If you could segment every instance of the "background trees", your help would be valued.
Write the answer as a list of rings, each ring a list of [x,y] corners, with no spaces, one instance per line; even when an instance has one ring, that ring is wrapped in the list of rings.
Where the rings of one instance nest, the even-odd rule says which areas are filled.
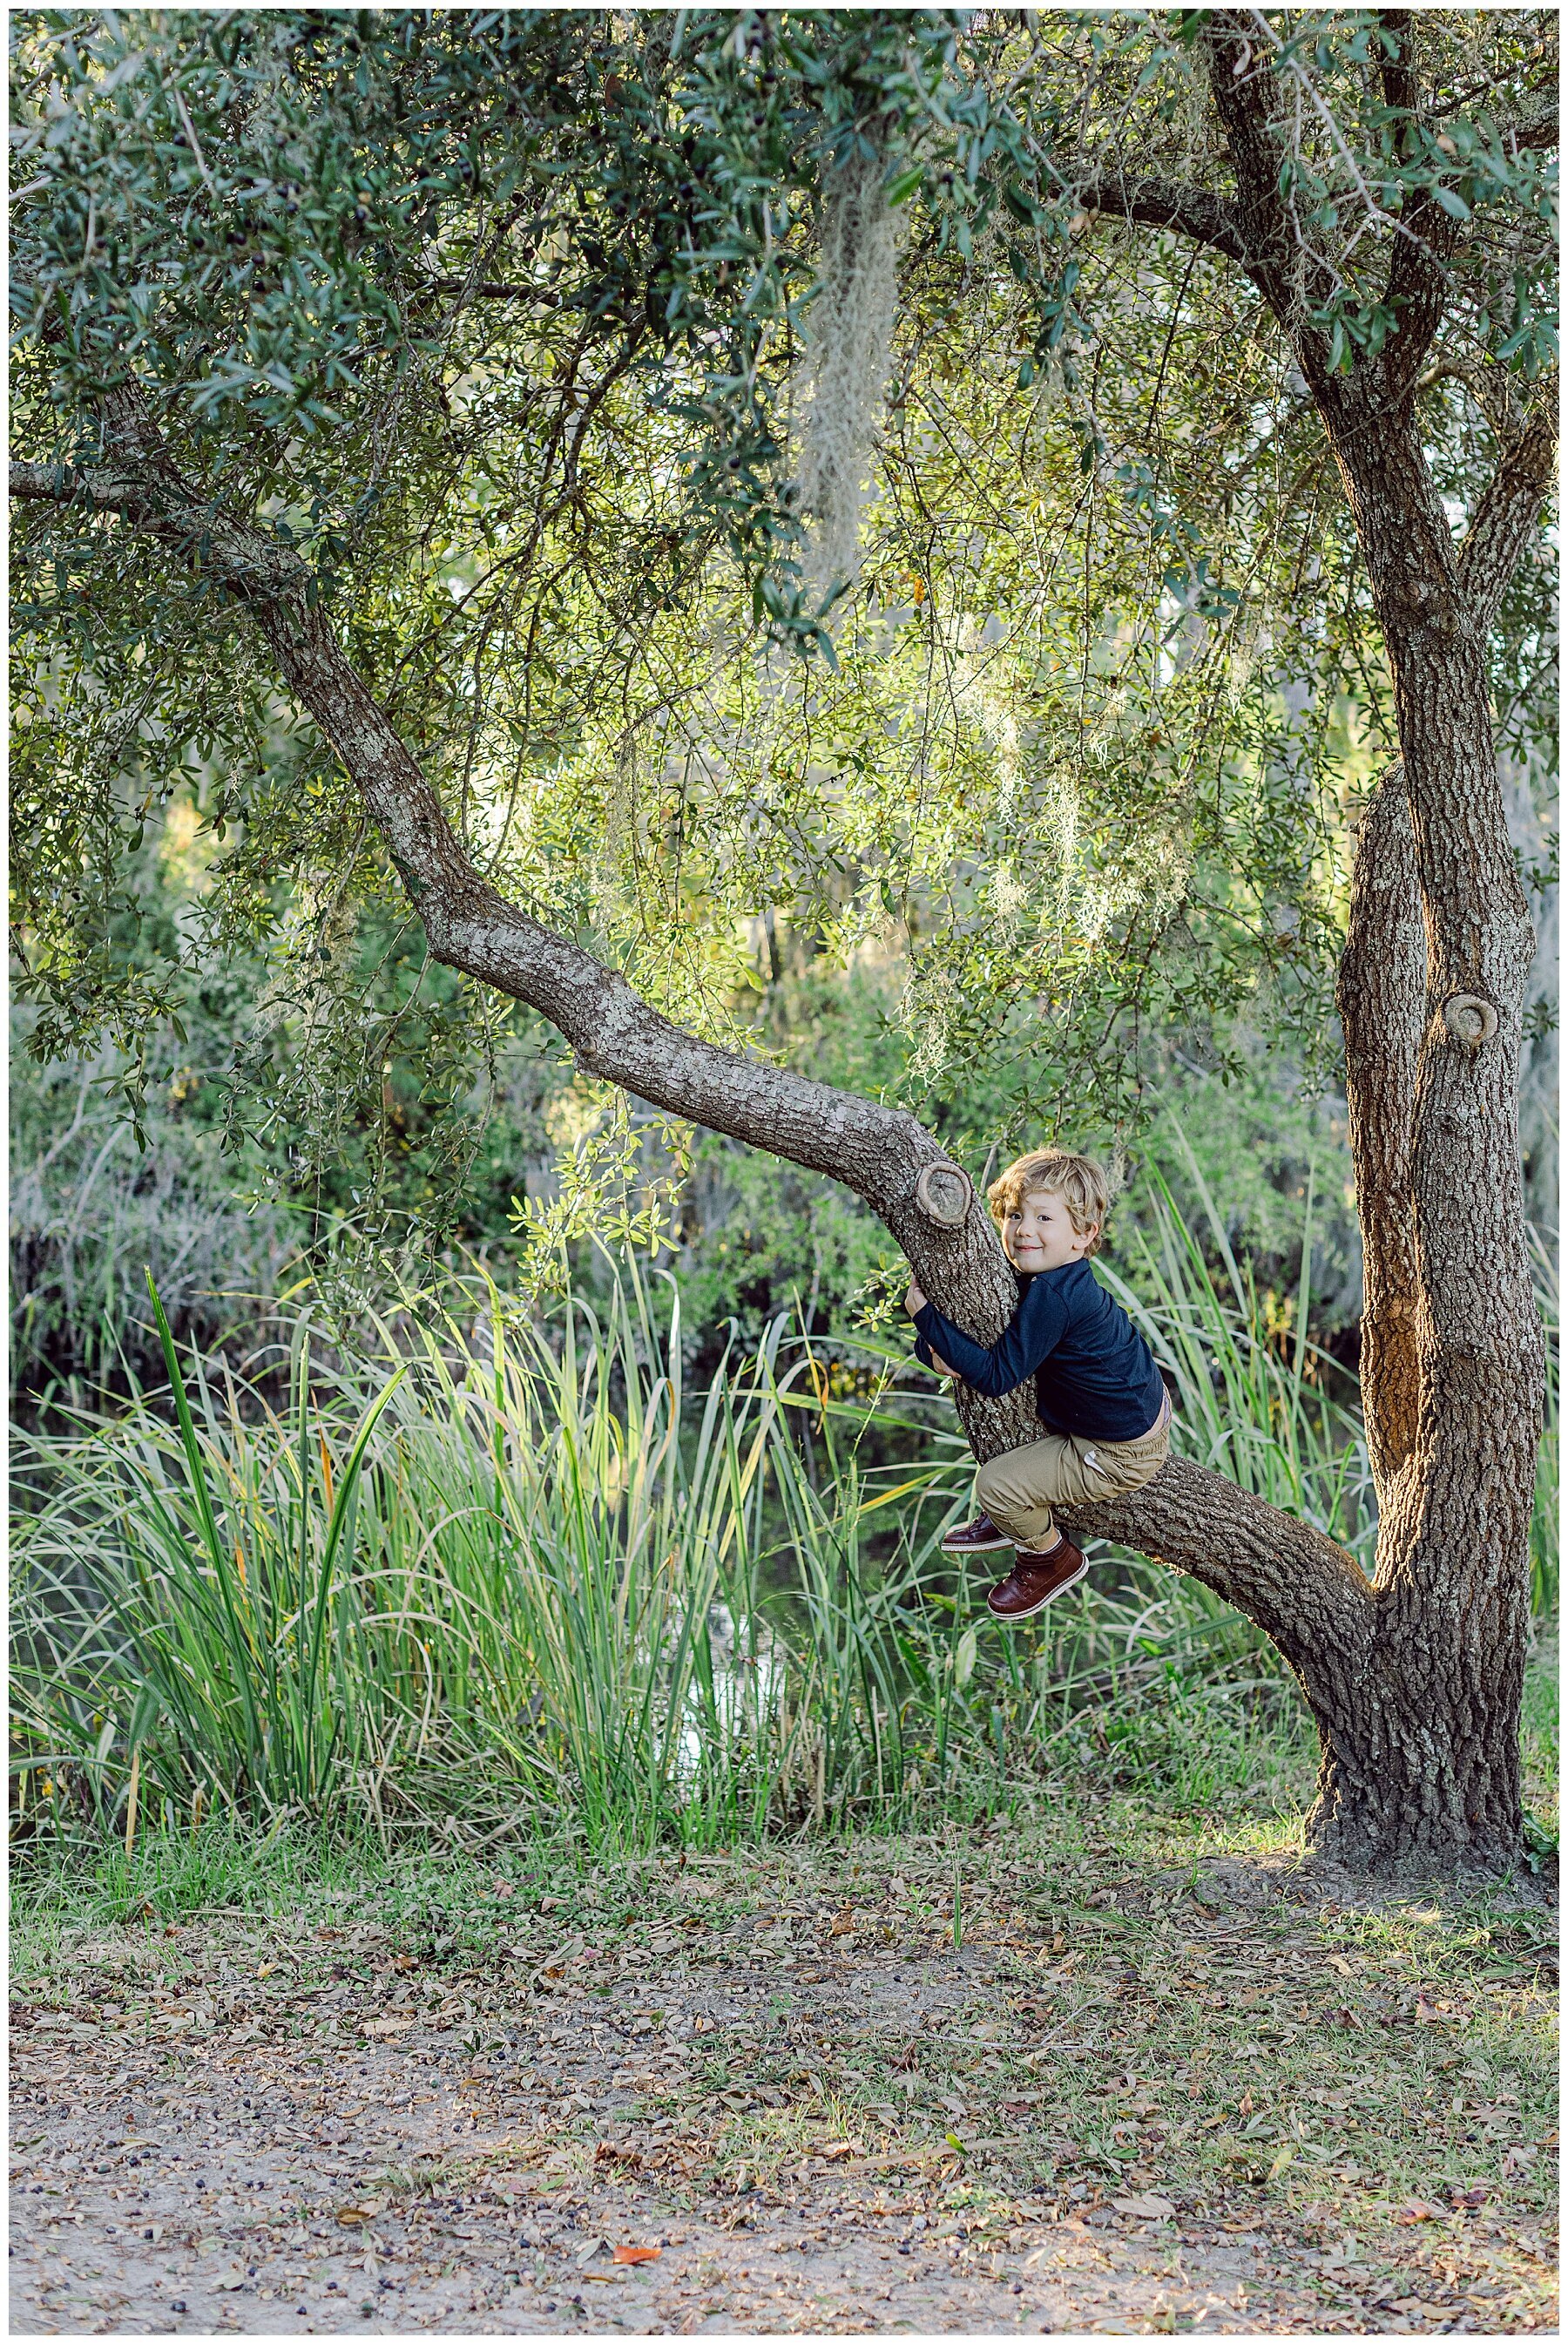
[[[1438,1516],[1443,1585],[1482,1487],[1499,1490],[1496,1649],[1513,1649],[1536,1379],[1509,1116],[1526,948],[1486,734],[1484,625],[1502,613],[1519,731],[1539,730],[1540,597],[1502,601],[1543,480],[1542,436],[1493,386],[1547,363],[1543,34],[1528,15],[1429,19],[1420,74],[1403,20],[1358,11],[1290,26],[1261,17],[1052,18],[967,32],[946,16],[415,19],[30,20],[20,45],[26,169],[17,389],[31,781],[19,928],[46,1051],[111,1027],[131,1046],[176,1004],[186,961],[264,942],[274,973],[252,1059],[277,1056],[325,1154],[340,1068],[371,1093],[393,1065],[350,938],[367,917],[563,1025],[586,1071],[848,1179],[978,1321],[1006,1306],[1007,1278],[972,1214],[950,1238],[910,1193],[942,1153],[904,1113],[914,1104],[960,1161],[1041,1122],[1131,1127],[1152,1025],[1198,1033],[1222,1057],[1236,1013],[1317,1044],[1342,896],[1333,819],[1402,745],[1414,818],[1394,894],[1425,905],[1438,1005],[1462,993],[1496,1009],[1493,1036],[1426,1034],[1413,971],[1360,1103],[1396,1139],[1390,1227],[1404,1227],[1405,1165],[1432,1234],[1488,1191],[1504,1197],[1478,1328],[1444,1334],[1454,1258],[1412,1257],[1433,1414],[1380,1607],[1309,1546],[1277,1585],[1258,1577],[1280,1525],[1248,1524],[1181,1479],[1120,1532],[1207,1576],[1282,1639],[1359,1792],[1330,1801],[1349,1854],[1506,1853],[1518,1824],[1503,1679],[1482,1737],[1498,1793],[1373,1828],[1362,1796],[1388,1759],[1359,1739],[1396,1589]],[[907,1053],[884,1105],[859,1106],[729,1056],[792,946],[831,965],[875,953],[903,964]],[[220,853],[190,941],[148,952],[123,849],[193,774]],[[1500,486],[1463,590],[1441,502],[1494,441]],[[1432,1514],[1442,1374],[1482,1355],[1455,1485]],[[428,1019],[437,1060],[493,1050],[503,1013],[482,985]],[[891,377],[878,503],[856,531],[870,399],[845,396],[886,364]],[[1481,962],[1466,923],[1476,885],[1492,910]],[[1028,1430],[974,1412],[981,1442]]]

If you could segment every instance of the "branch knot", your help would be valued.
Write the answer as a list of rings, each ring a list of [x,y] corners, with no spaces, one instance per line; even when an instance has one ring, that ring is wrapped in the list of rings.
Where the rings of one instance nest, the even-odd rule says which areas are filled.
[[[950,1161],[926,1165],[916,1179],[914,1189],[915,1203],[927,1219],[940,1228],[956,1230],[963,1226],[974,1198],[974,1187],[968,1173]]]
[[[1483,997],[1457,993],[1443,1003],[1442,1014],[1444,1024],[1454,1039],[1475,1050],[1493,1037],[1498,1030],[1499,1020],[1496,1007]]]

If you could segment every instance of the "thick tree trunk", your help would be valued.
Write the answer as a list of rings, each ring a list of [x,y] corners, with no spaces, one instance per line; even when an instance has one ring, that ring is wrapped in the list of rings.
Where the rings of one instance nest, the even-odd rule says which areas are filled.
[[[1393,669],[1404,780],[1384,782],[1362,825],[1350,954],[1342,986],[1366,1255],[1370,1344],[1362,1379],[1381,1508],[1372,1647],[1379,1696],[1360,1708],[1352,1734],[1329,1737],[1314,1834],[1319,1845],[1360,1865],[1492,1866],[1516,1859],[1521,1834],[1519,1722],[1528,1624],[1528,1541],[1543,1394],[1543,1340],[1527,1258],[1517,1124],[1517,1076],[1523,989],[1534,942],[1512,855],[1492,733],[1485,645],[1488,595],[1479,561],[1472,599],[1407,407],[1391,416],[1363,409],[1336,439]],[[1419,963],[1412,914],[1417,894],[1423,923]]]
[[[1422,1398],[1436,1342],[1425,1296],[1447,1273],[1442,1245],[1418,1245],[1413,1170],[1415,1101],[1428,1005],[1426,943],[1403,765],[1397,763],[1373,792],[1358,828],[1349,935],[1339,983],[1352,1141],[1366,1266],[1360,1379],[1380,1517],[1377,1582],[1358,1684],[1342,1688],[1338,1727],[1327,1733],[1315,1825],[1317,1843],[1356,1868],[1388,1869],[1392,1858],[1417,1870],[1507,1864],[1517,1855],[1520,1818],[1518,1721],[1523,1664],[1522,1574],[1506,1569],[1507,1551],[1527,1535],[1529,1495],[1516,1490],[1493,1556],[1474,1552],[1453,1516],[1458,1476],[1487,1470],[1473,1448],[1439,1461],[1422,1442]]]
[[[1420,1301],[1412,1162],[1417,1076],[1428,1018],[1426,934],[1404,767],[1401,759],[1378,781],[1356,825],[1349,926],[1336,994],[1345,1047],[1351,1144],[1366,1265],[1359,1369],[1370,1455],[1381,1510],[1392,1510],[1397,1480],[1415,1449],[1422,1355],[1416,1323]],[[1457,561],[1457,579],[1475,630],[1483,639],[1492,624],[1550,473],[1554,441],[1551,417],[1539,417],[1521,431],[1504,457]]]
[[[1315,1852],[1358,1873],[1421,1876],[1507,1870],[1518,1862],[1521,1848],[1522,1795],[1519,1731],[1524,1647],[1521,1611],[1502,1586],[1508,1566],[1500,1557],[1469,1616],[1463,1609],[1470,1592],[1454,1590],[1448,1605],[1438,1608],[1408,1571],[1394,1587],[1381,1587],[1364,1653],[1335,1657],[1327,1673],[1338,1696],[1331,1717],[1321,1677],[1312,1703],[1323,1741],[1317,1801],[1308,1821],[1308,1839]]]
[[[1289,336],[1341,467],[1393,675],[1402,763],[1373,795],[1358,839],[1351,931],[1340,989],[1367,1280],[1362,1383],[1380,1506],[1378,1556],[1366,1637],[1302,1680],[1322,1738],[1321,1792],[1307,1829],[1313,1846],[1363,1869],[1492,1867],[1516,1860],[1522,1831],[1518,1733],[1527,1629],[1528,1537],[1542,1410],[1544,1351],[1526,1255],[1516,1112],[1521,1009],[1533,939],[1507,834],[1491,726],[1486,634],[1551,476],[1555,419],[1543,407],[1505,452],[1460,556],[1422,450],[1415,404],[1419,372],[1447,304],[1455,225],[1424,192],[1412,197],[1391,244],[1385,298],[1397,324],[1382,351],[1340,372],[1311,310],[1336,284],[1334,262],[1279,197],[1290,97],[1258,44],[1261,17],[1217,9],[1204,20],[1211,86],[1237,177],[1232,217],[1245,267]],[[1384,12],[1383,99],[1414,127],[1422,105],[1412,15]]]

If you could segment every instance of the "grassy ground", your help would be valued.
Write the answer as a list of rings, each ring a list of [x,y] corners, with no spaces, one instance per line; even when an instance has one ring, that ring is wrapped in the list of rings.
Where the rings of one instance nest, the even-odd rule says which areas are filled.
[[[1554,1843],[1558,1826],[1559,1770],[1559,1646],[1556,1622],[1541,1624],[1526,1676],[1523,1722],[1523,1747],[1525,1803],[1541,1840]]]
[[[589,2323],[667,2331],[877,2327],[1526,2330],[1553,2328],[1555,2111],[1550,1915],[1536,1875],[1472,1898],[1372,1900],[1292,1866],[1289,1799],[1305,1785],[1284,1770],[1272,1794],[1197,1814],[1176,1798],[1101,1792],[962,1831],[783,1843],[769,1850],[588,1861],[578,1842],[472,1854],[330,1855],[283,1836],[258,1853],[212,1832],[149,1844],[136,1859],[24,1882],[16,1915],[13,2326],[32,2329],[196,2327],[544,2329]],[[1529,1749],[1537,1799],[1546,1804],[1556,1722],[1545,1652],[1532,1671]],[[616,2265],[616,2242],[658,2248],[648,2263]]]

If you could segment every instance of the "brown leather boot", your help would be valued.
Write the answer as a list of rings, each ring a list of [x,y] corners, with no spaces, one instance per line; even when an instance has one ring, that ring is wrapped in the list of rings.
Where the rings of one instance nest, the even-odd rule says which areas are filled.
[[[1010,1575],[989,1591],[988,1607],[996,1619],[1009,1624],[1030,1618],[1084,1575],[1087,1566],[1084,1555],[1063,1536],[1055,1546],[1042,1553],[1022,1550],[1016,1552],[1013,1569]]]
[[[950,1553],[969,1554],[1004,1551],[1013,1547],[1016,1541],[999,1528],[983,1510],[974,1521],[949,1531],[941,1541],[942,1551]]]

